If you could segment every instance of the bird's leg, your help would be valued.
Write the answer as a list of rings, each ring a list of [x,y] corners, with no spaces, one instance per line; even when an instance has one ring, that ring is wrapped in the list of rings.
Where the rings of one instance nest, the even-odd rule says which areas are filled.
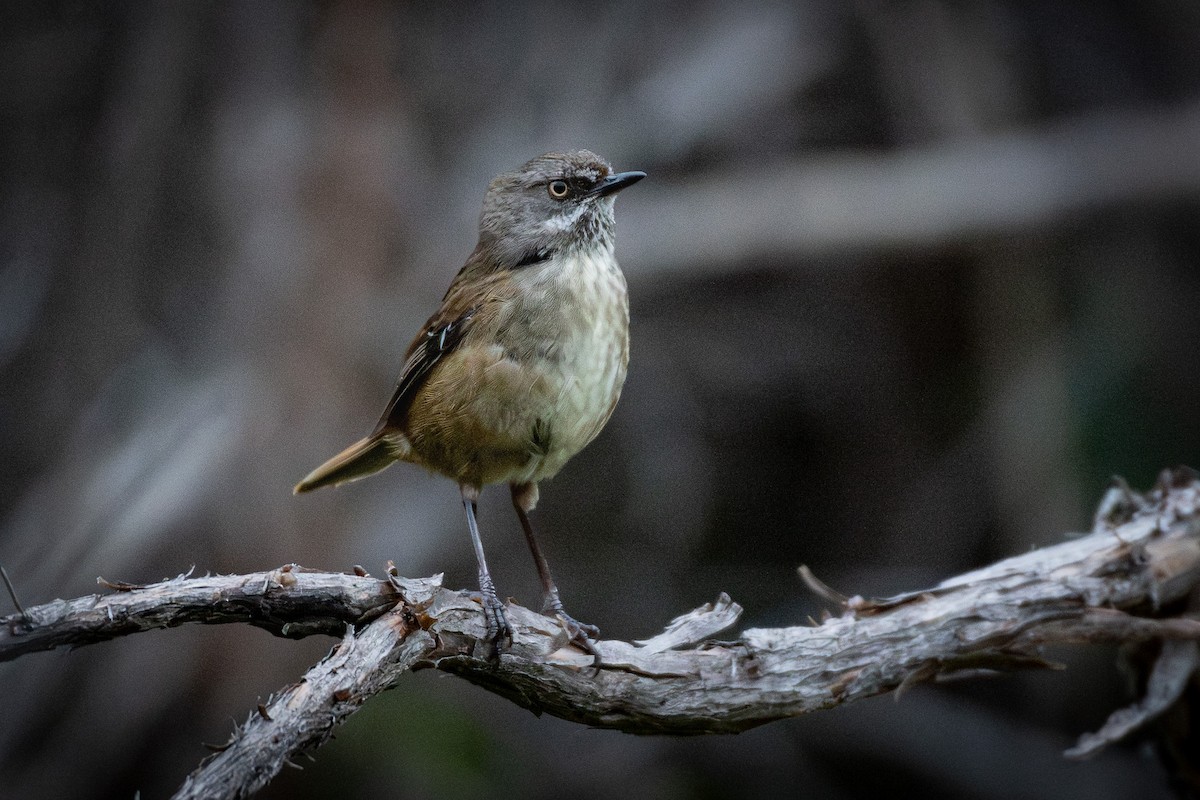
[[[460,489],[469,529],[477,560],[481,599],[486,622],[488,637],[498,647],[503,639],[511,643],[513,631],[505,612],[504,606],[498,597],[487,565],[475,515],[477,501],[479,494],[479,487],[461,485]]]
[[[512,500],[537,568],[543,591],[542,614],[552,614],[560,618],[571,637],[571,641],[596,656],[592,641],[599,638],[599,629],[595,626],[579,622],[566,613],[561,602],[557,587],[551,575],[548,563],[540,549],[534,534],[528,513],[536,507],[539,495],[537,483],[511,484]]]

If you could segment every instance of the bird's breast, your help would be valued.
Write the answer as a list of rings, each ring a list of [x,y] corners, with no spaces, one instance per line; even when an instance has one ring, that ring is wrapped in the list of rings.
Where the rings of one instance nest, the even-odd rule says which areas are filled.
[[[535,376],[534,388],[529,395],[529,413],[536,417],[541,436],[534,444],[544,452],[539,477],[549,477],[599,433],[613,411],[625,379],[628,360],[628,308],[625,280],[610,250],[602,249],[593,254],[577,254],[553,260],[526,280],[517,312],[502,339],[510,361]]]
[[[592,253],[562,256],[513,272],[513,291],[462,341],[455,356],[432,377],[416,402],[436,413],[410,416],[428,421],[423,430],[413,430],[409,437],[426,465],[466,483],[525,482],[549,478],[599,433],[615,408],[624,382],[628,360],[628,310],[625,281],[609,248]]]

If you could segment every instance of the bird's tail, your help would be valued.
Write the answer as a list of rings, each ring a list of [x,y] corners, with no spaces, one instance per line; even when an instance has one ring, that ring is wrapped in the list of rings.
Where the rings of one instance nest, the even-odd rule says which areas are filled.
[[[294,487],[294,493],[299,494],[330,485],[336,485],[369,476],[387,467],[397,460],[393,445],[386,437],[377,434],[358,441],[325,462],[315,469]]]

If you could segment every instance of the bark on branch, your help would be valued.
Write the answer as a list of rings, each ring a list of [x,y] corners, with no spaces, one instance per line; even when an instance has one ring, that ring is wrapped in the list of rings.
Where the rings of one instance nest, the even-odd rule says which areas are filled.
[[[264,786],[291,757],[326,740],[338,724],[369,697],[394,685],[408,669],[435,668],[455,673],[538,713],[545,712],[586,724],[638,733],[727,733],[897,689],[948,674],[1050,666],[1039,654],[1046,643],[1165,641],[1141,703],[1116,713],[1099,733],[1086,736],[1069,755],[1086,756],[1165,711],[1179,697],[1200,666],[1200,621],[1177,607],[1200,583],[1200,480],[1191,470],[1166,471],[1153,491],[1139,496],[1119,482],[1104,497],[1092,533],[993,564],[922,591],[882,600],[840,597],[802,570],[802,576],[841,610],[819,624],[777,629],[750,629],[732,642],[708,639],[736,622],[741,609],[726,596],[673,621],[662,634],[642,642],[601,641],[600,661],[570,646],[557,621],[514,605],[509,614],[516,631],[513,644],[496,658],[485,640],[480,604],[469,595],[440,587],[440,576],[415,580],[313,572],[293,566],[251,575],[180,578],[148,586],[105,583],[114,593],[46,604],[0,620],[0,661],[60,646],[80,646],[139,631],[191,623],[245,622],[293,639],[316,633],[342,635],[342,643],[302,678],[253,712],[224,748],[190,775],[176,797],[242,797]]]

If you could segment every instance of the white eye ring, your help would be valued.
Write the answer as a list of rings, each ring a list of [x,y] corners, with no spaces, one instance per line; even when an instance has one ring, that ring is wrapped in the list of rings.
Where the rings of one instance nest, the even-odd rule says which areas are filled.
[[[566,198],[570,190],[568,184],[563,179],[557,179],[552,181],[548,185],[548,192],[553,199],[560,200]]]

